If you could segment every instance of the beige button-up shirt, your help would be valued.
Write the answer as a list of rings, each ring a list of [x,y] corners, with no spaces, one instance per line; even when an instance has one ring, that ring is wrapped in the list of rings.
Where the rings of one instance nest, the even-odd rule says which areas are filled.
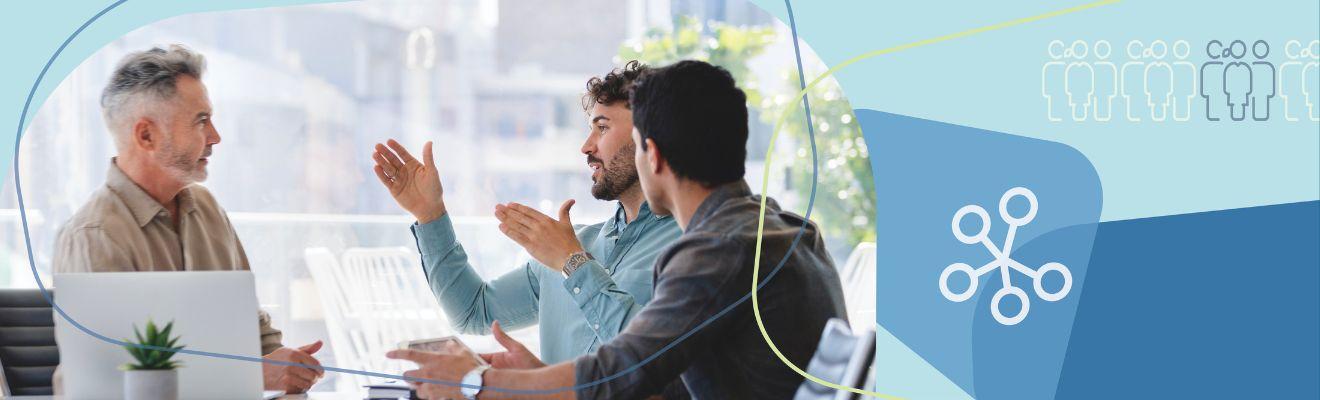
[[[54,273],[99,272],[251,270],[244,250],[228,218],[213,196],[201,185],[189,185],[178,194],[179,225],[177,231],[165,207],[151,197],[119,169],[112,158],[104,187],[93,193],[90,200],[59,230],[53,261]],[[282,332],[272,327],[268,313],[259,311],[262,354],[267,354],[281,347]]]

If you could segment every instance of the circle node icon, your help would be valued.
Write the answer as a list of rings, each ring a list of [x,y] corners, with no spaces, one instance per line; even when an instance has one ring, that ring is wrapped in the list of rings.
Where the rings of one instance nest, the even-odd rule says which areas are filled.
[[[1059,301],[1067,296],[1071,289],[1073,281],[1070,270],[1063,264],[1049,261],[1038,269],[1032,269],[1011,258],[1013,242],[1017,229],[1032,222],[1037,214],[1039,204],[1034,192],[1024,187],[1014,187],[1005,192],[999,202],[999,213],[1002,220],[1009,225],[1003,246],[996,246],[989,237],[990,217],[984,208],[974,204],[961,207],[954,215],[952,222],[952,232],[956,239],[965,244],[982,244],[994,255],[994,260],[976,269],[965,263],[953,263],[943,270],[939,278],[939,290],[948,301],[963,302],[975,295],[981,277],[996,270],[1000,272],[1003,285],[992,297],[990,306],[992,315],[999,324],[1011,326],[1024,321],[1030,309],[1030,300],[1026,291],[1013,285],[1011,279],[1011,271],[1015,270],[1031,278],[1034,292],[1040,299],[1051,302]],[[961,221],[969,214],[974,214],[983,221],[980,229],[975,235],[968,235],[962,230]],[[949,279],[955,272],[967,275],[969,283],[966,289],[956,294],[949,288]],[[1014,316],[1006,316],[1000,310],[1004,298],[1011,295],[1017,298],[1022,306]],[[1026,200],[1028,207],[1024,215],[1014,216],[1009,211],[1009,202],[1017,196]],[[1057,291],[1049,292],[1043,285],[1044,276],[1052,272],[1062,277],[1062,285]]]

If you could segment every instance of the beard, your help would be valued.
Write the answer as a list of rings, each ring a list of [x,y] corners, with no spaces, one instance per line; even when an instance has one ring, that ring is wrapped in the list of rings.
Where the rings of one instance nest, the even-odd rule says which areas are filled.
[[[162,144],[160,152],[156,153],[156,160],[175,179],[186,184],[190,184],[205,181],[208,174],[205,166],[200,163],[197,157],[175,147],[172,139],[167,139]],[[207,145],[202,157],[209,157],[212,152],[211,147]]]
[[[630,189],[638,183],[638,176],[634,159],[635,145],[631,142],[622,147],[607,163],[601,162],[601,174],[599,179],[594,181],[591,189],[593,197],[600,200],[612,201],[617,199],[625,192]],[[589,156],[589,161],[593,161]]]

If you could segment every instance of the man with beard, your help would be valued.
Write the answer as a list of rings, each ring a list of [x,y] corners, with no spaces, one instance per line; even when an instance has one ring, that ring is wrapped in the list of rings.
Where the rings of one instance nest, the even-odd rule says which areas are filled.
[[[118,151],[109,166],[105,186],[97,190],[59,231],[52,262],[54,273],[238,270],[251,270],[246,254],[226,214],[209,191],[196,183],[206,180],[208,160],[220,137],[211,120],[212,110],[206,87],[201,80],[205,67],[205,57],[179,45],[131,53],[120,62],[101,96],[102,114]],[[315,368],[263,363],[264,389],[299,393],[308,390],[324,373],[312,354],[321,349],[320,341],[296,349],[281,346],[282,333],[271,326],[269,314],[258,312],[262,353],[264,359],[307,365]]]
[[[401,207],[413,214],[417,221],[412,227],[427,278],[455,330],[468,334],[493,334],[507,352],[482,355],[497,367],[528,368],[569,360],[592,351],[614,338],[633,316],[651,297],[655,256],[682,233],[671,217],[653,214],[639,186],[631,134],[633,127],[627,87],[646,68],[635,61],[600,78],[589,79],[583,101],[590,129],[581,149],[592,172],[592,194],[597,199],[618,202],[613,218],[590,225],[573,225],[568,216],[574,200],[564,202],[555,219],[518,203],[500,204],[494,210],[502,232],[528,251],[534,260],[487,283],[472,269],[466,253],[457,240],[450,216],[446,212],[442,187],[429,143],[424,145],[420,162],[395,140],[376,145],[373,157],[377,176]],[[524,327],[540,323],[541,361],[503,331]]]
[[[829,318],[846,318],[840,281],[816,224],[779,207],[774,200],[753,194],[744,179],[748,128],[746,97],[727,70],[701,61],[684,61],[654,69],[637,79],[629,96],[634,118],[635,163],[644,194],[656,214],[672,216],[685,233],[657,257],[653,298],[614,339],[576,360],[533,368],[483,367],[469,357],[416,350],[393,350],[386,357],[416,362],[418,369],[403,372],[417,387],[418,397],[426,399],[639,399],[660,393],[678,377],[695,399],[791,399],[804,379],[780,360],[807,368]],[[761,281],[757,303],[746,302],[752,283]],[[760,275],[753,275],[759,258]]]

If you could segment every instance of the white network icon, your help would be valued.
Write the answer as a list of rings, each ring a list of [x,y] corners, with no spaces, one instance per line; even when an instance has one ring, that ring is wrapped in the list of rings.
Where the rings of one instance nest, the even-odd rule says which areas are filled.
[[[997,248],[988,237],[991,221],[987,211],[979,205],[966,205],[956,212],[952,221],[952,230],[955,237],[965,244],[982,243],[995,258],[986,265],[974,269],[966,263],[954,263],[945,268],[939,278],[940,291],[947,300],[961,302],[970,299],[975,293],[981,276],[998,269],[1002,279],[1002,288],[995,293],[991,301],[991,312],[996,321],[1004,325],[1017,325],[1028,315],[1030,303],[1025,291],[1011,284],[1011,270],[1016,270],[1033,279],[1034,292],[1041,299],[1052,302],[1060,300],[1067,296],[1072,286],[1072,277],[1069,269],[1061,263],[1051,261],[1035,271],[1010,257],[1017,228],[1029,224],[1035,217],[1038,207],[1037,199],[1032,191],[1023,187],[1015,187],[1005,192],[999,203],[999,215],[1009,226],[1002,248]],[[1055,293],[1047,292],[1042,286],[1043,276],[1050,271],[1056,271],[1063,276],[1063,287]],[[1008,213],[1008,203],[1015,196],[1024,197],[1030,205],[1025,217],[1014,217]],[[948,279],[955,272],[962,272],[968,275],[970,285],[961,293],[953,293],[948,286]],[[980,231],[974,235],[967,235],[961,230],[960,221],[968,214],[976,214],[982,221]],[[1007,295],[1017,296],[1022,306],[1016,315],[1008,317],[1001,313],[1000,304]]]

